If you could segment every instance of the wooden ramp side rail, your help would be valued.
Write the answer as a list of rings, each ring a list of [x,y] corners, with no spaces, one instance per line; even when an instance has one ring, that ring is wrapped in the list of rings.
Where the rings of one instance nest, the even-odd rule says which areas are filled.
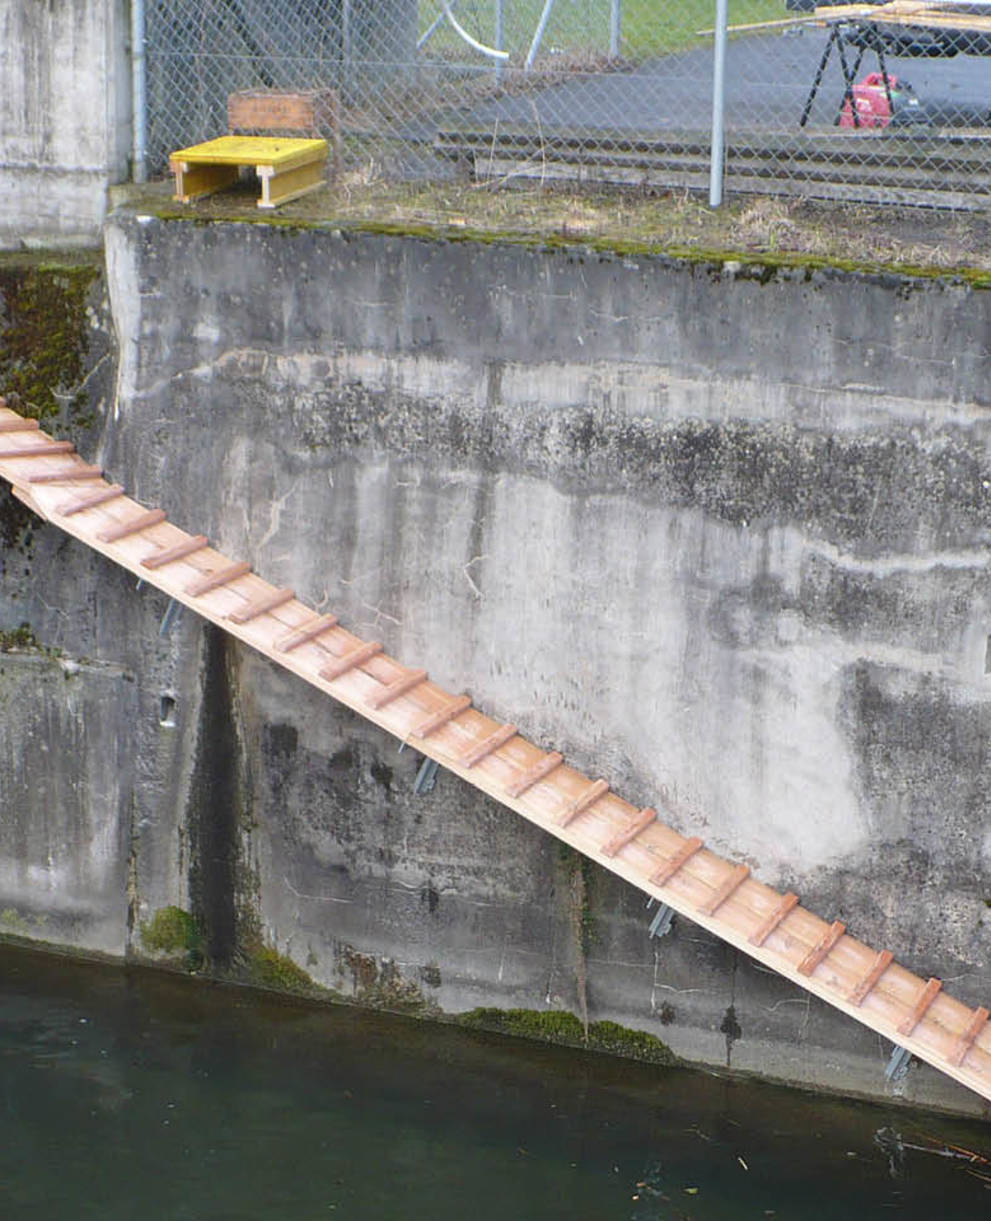
[[[894,961],[890,950],[877,951],[848,934],[842,922],[827,922],[801,906],[795,893],[780,894],[754,877],[747,865],[730,862],[665,823],[652,808],[638,809],[613,792],[604,779],[592,780],[568,764],[557,751],[547,752],[522,737],[513,724],[499,724],[474,707],[468,695],[449,692],[387,654],[379,641],[363,641],[328,614],[319,614],[296,599],[291,589],[276,587],[210,546],[205,536],[188,534],[102,478],[102,473],[0,401],[0,475],[12,484],[14,495],[41,516],[418,750],[490,796],[689,919],[991,1101],[991,1027],[987,1008],[972,1009],[944,992],[938,979],[923,980]]]

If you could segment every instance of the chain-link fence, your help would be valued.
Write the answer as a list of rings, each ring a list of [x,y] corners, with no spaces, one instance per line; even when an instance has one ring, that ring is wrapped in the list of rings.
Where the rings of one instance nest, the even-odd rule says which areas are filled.
[[[297,0],[152,0],[147,16],[149,165],[163,172],[170,152],[228,131],[230,97],[250,91],[299,94],[313,102],[313,132],[335,138],[341,166],[391,177],[442,177],[466,169],[484,178],[589,181],[700,187],[708,185],[712,117],[714,0]],[[798,191],[804,194],[973,206],[987,199],[991,177],[991,17],[973,13],[977,0],[964,4],[959,26],[899,24],[893,15],[909,0],[892,0],[892,19],[819,20],[786,10],[786,0],[730,0],[731,35],[727,51],[725,105],[727,187],[738,190]]]

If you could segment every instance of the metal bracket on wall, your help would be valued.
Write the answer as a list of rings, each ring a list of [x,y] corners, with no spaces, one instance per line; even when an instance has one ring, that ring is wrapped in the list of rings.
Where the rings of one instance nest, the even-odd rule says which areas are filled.
[[[165,636],[175,624],[179,622],[184,608],[182,603],[178,602],[174,599],[170,599],[169,603],[161,622],[159,630],[159,636]]]
[[[908,1072],[913,1054],[905,1048],[896,1044],[893,1049],[884,1072],[885,1078],[893,1084],[902,1080]]]
[[[435,786],[437,773],[439,766],[438,761],[425,757],[419,769],[413,785],[414,795],[420,795],[431,792]]]
[[[650,923],[648,931],[650,937],[662,937],[670,932],[675,913],[673,908],[666,904],[660,903],[658,909]],[[647,904],[650,908],[654,901],[652,897]]]

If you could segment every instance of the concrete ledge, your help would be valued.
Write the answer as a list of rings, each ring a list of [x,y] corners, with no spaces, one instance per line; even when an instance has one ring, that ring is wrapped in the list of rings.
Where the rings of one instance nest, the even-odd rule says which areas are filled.
[[[36,166],[32,167],[0,165],[0,248],[15,249],[22,247],[27,239],[57,245],[69,240],[95,245],[102,241],[102,228],[107,212],[107,193],[111,180],[110,170],[73,167]]]

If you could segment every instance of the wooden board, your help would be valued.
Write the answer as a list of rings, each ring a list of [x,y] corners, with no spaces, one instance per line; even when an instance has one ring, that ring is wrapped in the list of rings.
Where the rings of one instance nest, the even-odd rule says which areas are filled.
[[[251,571],[247,562],[235,560],[121,494],[81,460],[51,449],[52,440],[43,431],[17,427],[18,416],[0,402],[0,430],[18,436],[18,457],[0,458],[0,475],[13,485],[15,495],[43,517],[401,740],[415,739],[417,749],[483,792],[774,971],[991,1100],[991,1030],[984,1007],[975,1010],[814,913],[755,878],[747,866],[726,860],[665,822],[663,805],[643,811],[545,749],[475,708],[468,696],[453,694],[340,624],[334,616],[322,615]],[[83,497],[92,497],[89,507],[78,508]],[[115,490],[108,500],[95,494]]]
[[[221,137],[173,152],[170,159],[198,165],[255,166],[264,165],[283,170],[326,158],[328,151],[327,141],[322,139],[231,135]]]
[[[951,6],[935,3],[924,4],[919,0],[892,0],[886,5],[853,4],[838,6],[818,6],[815,11],[815,19],[832,24],[848,21],[938,30],[957,30],[978,33],[991,33],[991,16],[956,10]]]

